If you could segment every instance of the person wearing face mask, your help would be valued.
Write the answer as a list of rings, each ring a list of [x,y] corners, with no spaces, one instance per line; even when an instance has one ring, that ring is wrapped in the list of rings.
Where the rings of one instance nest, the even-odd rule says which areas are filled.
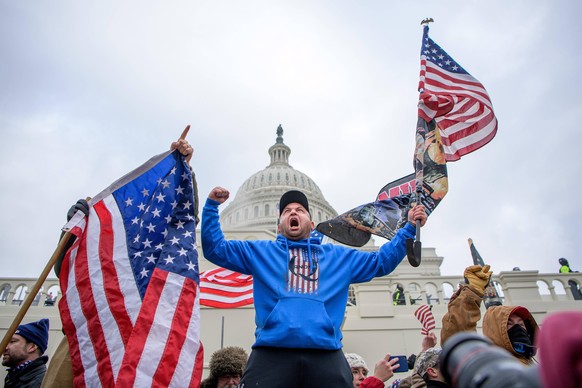
[[[259,240],[226,240],[220,226],[218,207],[229,198],[229,191],[217,186],[210,193],[203,209],[201,232],[202,247],[205,258],[219,266],[253,276],[253,292],[255,308],[255,342],[239,386],[250,387],[290,388],[333,387],[353,388],[353,376],[342,350],[342,336],[341,327],[345,314],[350,284],[366,282],[391,273],[406,255],[406,238],[413,238],[416,230],[414,225],[417,220],[424,226],[427,217],[425,207],[418,204],[409,210],[407,224],[397,231],[396,235],[376,252],[367,252],[334,244],[322,244],[320,239],[310,237],[314,227],[306,194],[296,190],[287,191],[280,197],[278,234],[275,241]]]
[[[482,328],[484,336],[488,337],[494,344],[507,350],[526,366],[535,362],[536,347],[534,346],[538,328],[537,322],[527,308],[520,306],[502,306],[489,306],[483,318]],[[464,272],[465,282],[452,296],[448,305],[448,310],[442,319],[441,342],[442,346],[452,335],[462,331],[476,331],[476,326],[481,317],[481,312],[480,308],[485,288],[489,282],[492,272],[489,265],[482,266],[474,265],[466,268]]]

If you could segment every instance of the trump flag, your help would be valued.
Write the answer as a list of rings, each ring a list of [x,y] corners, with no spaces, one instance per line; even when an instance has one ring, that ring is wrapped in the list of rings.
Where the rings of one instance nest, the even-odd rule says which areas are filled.
[[[199,336],[200,326],[198,257],[195,238],[196,219],[192,172],[178,151],[169,151],[155,157],[120,179],[89,201],[90,211],[88,218],[79,211],[64,228],[78,238],[66,254],[60,271],[60,283],[63,296],[59,304],[63,327],[69,343],[75,386],[106,387],[151,386],[178,387],[199,386],[202,372],[203,351]]]

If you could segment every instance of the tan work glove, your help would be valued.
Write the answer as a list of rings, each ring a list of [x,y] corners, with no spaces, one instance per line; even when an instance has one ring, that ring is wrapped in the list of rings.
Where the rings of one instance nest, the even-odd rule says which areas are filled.
[[[484,293],[485,288],[489,282],[493,271],[489,271],[490,267],[489,265],[482,266],[478,265],[474,265],[466,268],[464,274],[465,282],[481,293]]]

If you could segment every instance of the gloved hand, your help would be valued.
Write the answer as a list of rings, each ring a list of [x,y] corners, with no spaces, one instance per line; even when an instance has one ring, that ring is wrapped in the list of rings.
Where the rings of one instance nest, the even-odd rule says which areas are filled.
[[[89,215],[89,207],[88,202],[84,199],[80,199],[68,210],[67,217],[67,221],[69,221],[79,209],[80,210],[87,216]]]
[[[485,288],[489,282],[492,272],[489,265],[481,266],[477,265],[473,265],[466,268],[464,274],[465,282],[483,294]]]

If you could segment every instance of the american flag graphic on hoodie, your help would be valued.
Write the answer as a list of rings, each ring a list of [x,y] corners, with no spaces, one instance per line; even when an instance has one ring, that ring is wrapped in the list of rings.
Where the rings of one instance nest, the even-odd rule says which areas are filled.
[[[312,294],[317,293],[319,281],[318,248],[311,246],[311,261],[309,260],[309,256],[307,248],[293,248],[289,249],[289,256],[287,282],[287,290],[290,291],[301,294]]]

